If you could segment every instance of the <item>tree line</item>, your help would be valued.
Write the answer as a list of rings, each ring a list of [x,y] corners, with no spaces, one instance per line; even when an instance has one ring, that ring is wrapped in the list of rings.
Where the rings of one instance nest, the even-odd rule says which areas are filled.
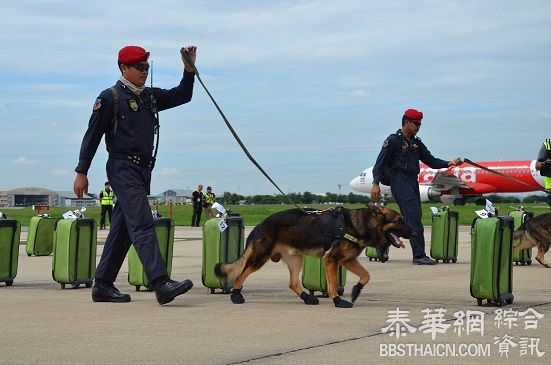
[[[286,197],[280,194],[276,195],[257,195],[245,196],[228,192],[224,192],[222,198],[223,204],[233,205],[242,204],[288,204],[290,203],[289,199],[296,204],[325,204],[329,203],[346,204],[365,204],[371,202],[371,200],[368,196],[351,193],[347,194],[337,194],[328,192],[324,195],[316,194],[306,191],[302,193],[288,193]]]
[[[352,193],[344,194],[339,194],[327,192],[325,195],[316,194],[306,191],[302,193],[291,193],[287,194],[287,198],[281,194],[275,195],[257,195],[245,196],[234,193],[224,192],[222,198],[222,203],[230,205],[245,204],[286,204],[290,203],[289,199],[296,204],[327,204],[331,203],[342,204],[366,204],[372,201],[368,195],[360,195]],[[509,196],[493,194],[484,197],[494,203],[546,203],[546,199],[545,195],[530,195],[523,198],[522,199],[516,196]],[[390,203],[394,202],[393,198],[389,197],[386,201]]]

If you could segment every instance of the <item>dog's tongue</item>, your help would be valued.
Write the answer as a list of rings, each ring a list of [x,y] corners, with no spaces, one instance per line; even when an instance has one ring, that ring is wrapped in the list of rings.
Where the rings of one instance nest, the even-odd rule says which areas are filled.
[[[398,248],[402,248],[405,249],[405,245],[404,244],[396,234],[390,233],[390,235],[392,239],[392,245]]]

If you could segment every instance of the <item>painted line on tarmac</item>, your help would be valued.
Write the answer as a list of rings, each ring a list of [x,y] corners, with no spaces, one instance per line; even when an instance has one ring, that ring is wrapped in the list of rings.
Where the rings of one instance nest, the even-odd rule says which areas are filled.
[[[356,337],[341,340],[333,341],[322,344],[314,345],[295,349],[266,355],[248,359],[236,362],[228,363],[226,365],[232,365],[241,364],[254,361],[266,359],[299,352],[302,351],[319,348],[327,346],[349,342],[373,337],[377,336],[382,335],[388,336],[388,334],[380,332],[378,333]]]

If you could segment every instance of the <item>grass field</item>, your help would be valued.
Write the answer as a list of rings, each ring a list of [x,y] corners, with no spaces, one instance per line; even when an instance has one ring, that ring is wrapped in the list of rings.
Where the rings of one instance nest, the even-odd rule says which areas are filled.
[[[240,214],[244,218],[245,225],[250,226],[256,225],[269,215],[282,210],[294,208],[292,205],[227,205],[226,209]],[[19,221],[22,226],[28,226],[31,218],[37,213],[30,208],[32,207],[16,208],[1,207],[0,210],[7,215],[8,219],[15,219]],[[459,225],[470,225],[472,221],[476,216],[475,211],[483,208],[472,204],[468,204],[464,206],[450,206],[450,210],[459,211]],[[173,207],[173,218],[176,225],[185,226],[189,226],[191,221],[192,207],[188,205],[177,205]],[[426,203],[422,205],[423,211],[423,225],[431,225],[431,214],[430,207],[434,206],[438,208],[442,207],[442,204]],[[549,212],[549,207],[545,204],[526,204],[525,209],[533,212],[537,215]],[[99,223],[100,215],[100,206],[89,207],[85,213],[86,217],[93,218]],[[74,208],[62,207],[53,207],[48,213],[53,217],[57,217],[61,218],[63,213]],[[500,214],[506,214],[514,209],[508,204],[497,205]],[[161,205],[158,210],[163,217],[169,217],[167,206]],[[322,210],[335,206],[329,205],[309,205],[308,208],[313,208]],[[343,205],[348,208],[358,208],[362,205]],[[390,208],[398,210],[397,204],[389,204]],[[204,222],[204,215],[201,220]]]

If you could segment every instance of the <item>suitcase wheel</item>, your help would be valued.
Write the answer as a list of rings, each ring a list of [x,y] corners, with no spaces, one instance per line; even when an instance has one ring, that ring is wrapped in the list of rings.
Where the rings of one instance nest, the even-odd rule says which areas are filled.
[[[27,252],[28,257],[32,256],[32,254],[28,253]]]
[[[531,259],[528,259],[526,263],[528,264],[526,265],[531,265],[532,261]]]
[[[61,289],[65,289],[65,284],[63,283],[59,284],[61,285]]]
[[[453,262],[451,263],[456,263],[457,261],[457,257],[453,257],[451,261]]]
[[[314,296],[315,291],[311,290],[309,290],[309,294],[312,296]]]
[[[372,257],[369,257],[369,258],[370,263],[373,259]]]
[[[506,302],[506,304],[510,304],[509,305],[513,303],[513,299],[511,298],[512,299],[507,299]]]
[[[6,286],[12,286],[13,282],[13,279],[10,279],[5,281]]]
[[[482,306],[482,299],[477,299],[478,306]]]
[[[344,293],[344,287],[340,286],[338,286],[337,290],[337,294],[340,296],[342,296]]]
[[[138,292],[140,291],[140,286],[138,285],[136,286],[135,287],[135,291]]]
[[[210,294],[214,294],[215,293],[215,289],[214,288],[210,288],[210,290],[209,288]]]

